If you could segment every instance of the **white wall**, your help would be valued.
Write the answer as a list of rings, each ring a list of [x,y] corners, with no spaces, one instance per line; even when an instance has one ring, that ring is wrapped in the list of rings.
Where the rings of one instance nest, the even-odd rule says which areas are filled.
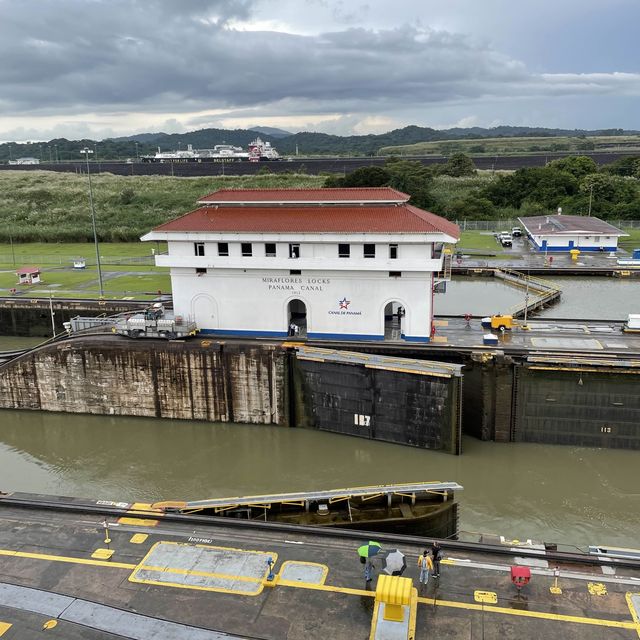
[[[407,339],[425,339],[429,337],[431,324],[431,272],[405,273],[399,278],[390,278],[387,272],[323,271],[304,271],[300,277],[281,270],[252,270],[248,271],[217,269],[197,277],[193,269],[174,268],[171,272],[175,313],[194,317],[200,329],[228,333],[237,332],[241,335],[286,335],[289,320],[288,303],[294,299],[303,300],[307,309],[307,331],[311,336],[328,337],[339,335],[366,338],[381,338],[384,334],[384,308],[387,303],[395,301],[405,308],[403,331]],[[346,299],[349,303],[346,309],[341,309],[339,302]]]
[[[534,234],[533,237],[538,246],[542,246],[543,241],[546,240],[548,248],[559,247],[566,248],[572,241],[575,248],[593,249],[597,249],[601,247],[608,248],[617,247],[618,241],[618,236],[592,235],[587,236],[577,235],[572,236],[566,235],[561,236],[545,235],[538,235]]]

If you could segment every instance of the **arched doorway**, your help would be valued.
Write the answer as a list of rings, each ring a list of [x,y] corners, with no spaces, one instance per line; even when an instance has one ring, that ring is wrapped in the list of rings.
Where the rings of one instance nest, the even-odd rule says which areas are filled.
[[[307,336],[307,311],[305,303],[302,300],[294,299],[288,302],[288,308],[287,317],[288,321],[287,330],[288,335],[303,336]]]
[[[218,328],[218,318],[216,301],[209,294],[198,294],[191,300],[191,313],[200,330],[212,330]]]
[[[384,312],[384,337],[385,341],[401,341],[403,338],[406,309],[402,303],[398,301],[390,301],[385,305]]]

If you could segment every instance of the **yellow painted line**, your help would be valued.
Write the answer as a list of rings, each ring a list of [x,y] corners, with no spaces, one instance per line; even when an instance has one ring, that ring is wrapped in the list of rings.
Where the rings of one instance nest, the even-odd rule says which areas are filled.
[[[436,336],[438,335],[434,336],[433,337],[431,341],[434,343],[446,343],[448,342],[448,338],[445,336]]]
[[[640,639],[640,612],[637,611],[633,603],[632,596],[640,597],[640,593],[636,593],[626,592],[626,600],[633,620],[636,625],[636,631]]]
[[[121,517],[116,521],[120,524],[139,526],[150,526],[148,527],[156,526],[159,522],[159,520],[143,519],[139,518],[125,517]]]
[[[8,629],[12,627],[12,623],[1,622],[0,620],[0,636],[2,636]]]
[[[80,564],[132,570],[139,566],[133,564],[95,560],[63,556],[57,556],[48,554],[44,554],[6,550],[0,550],[0,556],[5,556],[48,561],[69,563],[76,564]]]
[[[615,628],[629,629],[638,631],[640,627],[637,623],[575,616],[543,612],[527,611],[494,606],[450,601],[436,600],[424,597],[417,600],[422,603],[453,608],[464,609],[509,615],[549,620],[560,622],[583,624]]]
[[[449,325],[449,321],[447,320],[433,320],[432,322],[433,326],[442,327],[446,327]]]

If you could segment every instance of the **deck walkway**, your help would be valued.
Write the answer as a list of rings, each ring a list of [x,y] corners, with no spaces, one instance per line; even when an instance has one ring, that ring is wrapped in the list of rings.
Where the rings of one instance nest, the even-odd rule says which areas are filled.
[[[108,518],[108,535],[102,515],[0,506],[0,637],[4,640],[35,637],[47,622],[46,637],[67,639],[150,638],[221,640],[226,637],[303,640],[368,638],[371,626],[379,563],[372,582],[366,585],[356,551],[358,541],[333,534],[318,536],[303,530],[282,532],[268,526],[241,527],[162,520]],[[615,565],[562,564],[556,594],[549,591],[554,585],[554,567],[546,561],[544,551],[527,559],[515,541],[507,543],[507,555],[454,550],[445,544],[441,575],[419,590],[415,639],[447,638],[452,639],[492,638],[637,639],[639,635],[640,569]],[[417,584],[416,559],[423,547],[400,537],[383,546],[398,546],[408,557],[406,576]],[[510,566],[522,563],[531,567],[532,580],[518,595],[510,580]]]

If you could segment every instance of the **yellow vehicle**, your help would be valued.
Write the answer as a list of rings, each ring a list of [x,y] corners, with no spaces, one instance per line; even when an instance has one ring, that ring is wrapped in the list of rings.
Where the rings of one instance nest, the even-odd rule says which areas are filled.
[[[498,330],[508,329],[511,330],[514,325],[513,315],[495,315],[491,317],[491,329]]]

